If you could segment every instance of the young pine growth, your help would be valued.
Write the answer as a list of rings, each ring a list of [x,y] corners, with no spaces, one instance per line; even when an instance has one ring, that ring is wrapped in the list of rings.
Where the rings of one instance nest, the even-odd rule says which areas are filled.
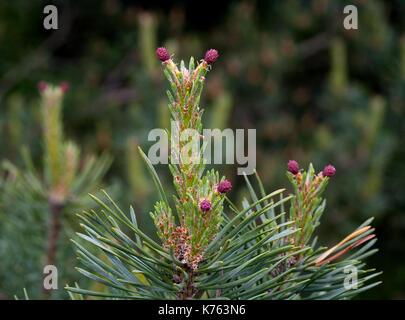
[[[0,217],[2,251],[2,267],[16,264],[16,258],[22,260],[15,274],[20,288],[27,288],[31,297],[39,298],[41,286],[43,297],[49,297],[53,291],[43,286],[44,267],[48,265],[55,265],[61,272],[66,264],[69,246],[60,243],[62,235],[68,234],[74,224],[70,222],[69,212],[77,205],[88,205],[88,193],[99,189],[101,180],[111,164],[111,157],[105,154],[99,158],[93,157],[80,159],[80,150],[74,142],[65,139],[64,135],[62,117],[63,98],[69,86],[65,81],[57,87],[42,81],[38,85],[41,101],[41,110],[43,146],[43,163],[42,170],[38,170],[34,165],[28,150],[24,148],[22,152],[25,168],[21,169],[6,161],[3,165],[7,172],[7,179],[1,187],[0,206],[4,212]],[[15,248],[26,248],[26,239],[30,239],[30,250],[21,249],[14,253]],[[19,282],[24,278],[33,280],[23,283]],[[65,272],[70,275],[63,280],[72,280],[71,273]],[[0,272],[9,275],[11,269]],[[0,285],[0,290],[8,291]],[[82,165],[78,164],[82,159]]]
[[[232,189],[231,183],[214,170],[205,172],[205,162],[199,150],[192,148],[196,132],[201,139],[203,111],[199,105],[206,74],[218,57],[218,52],[213,49],[207,51],[203,60],[197,64],[192,57],[187,68],[183,60],[178,66],[165,48],[158,48],[156,53],[164,68],[171,90],[167,92],[173,130],[167,132],[171,142],[171,152],[169,165],[176,193],[172,198],[168,198],[151,162],[140,149],[141,155],[151,175],[160,199],[150,214],[156,228],[159,241],[155,241],[138,228],[135,213],[131,206],[129,215],[125,214],[111,198],[105,193],[108,204],[94,196],[90,196],[104,209],[99,212],[84,212],[81,217],[86,234],[79,234],[88,244],[101,249],[105,256],[105,261],[91,254],[85,246],[77,244],[79,255],[86,269],[77,268],[84,275],[105,285],[104,291],[92,291],[74,287],[67,287],[73,299],[83,295],[125,299],[323,299],[348,298],[363,290],[369,289],[379,283],[364,284],[377,276],[373,269],[365,270],[361,259],[375,252],[370,249],[375,241],[367,221],[357,230],[331,249],[316,247],[316,238],[312,236],[326,205],[321,196],[328,181],[335,173],[334,167],[328,166],[321,173],[316,174],[311,164],[307,172],[300,170],[297,161],[289,161],[287,174],[295,191],[294,195],[284,196],[285,188],[266,194],[258,174],[256,178],[260,191],[258,195],[245,175],[252,201],[245,199],[240,209],[228,199],[227,195]],[[355,287],[345,286],[344,279],[347,267],[356,269],[358,280]],[[291,207],[288,215],[284,208],[289,202]],[[351,255],[341,260],[345,252]]]

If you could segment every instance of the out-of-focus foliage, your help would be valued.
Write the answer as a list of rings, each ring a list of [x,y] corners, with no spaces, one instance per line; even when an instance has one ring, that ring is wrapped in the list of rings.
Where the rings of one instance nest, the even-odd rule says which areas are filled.
[[[5,295],[9,296],[23,288],[27,290],[32,298],[38,299],[42,294],[43,298],[68,296],[62,290],[43,290],[44,277],[48,272],[45,266],[52,265],[57,267],[57,281],[71,281],[75,278],[72,272],[74,264],[73,251],[67,240],[73,235],[77,222],[73,213],[84,205],[89,205],[87,196],[88,192],[93,192],[100,188],[102,179],[112,162],[111,156],[104,154],[98,158],[93,156],[83,156],[80,149],[74,142],[65,140],[61,116],[63,109],[63,97],[67,87],[66,83],[56,87],[41,81],[41,105],[43,145],[43,164],[41,170],[35,169],[29,150],[25,147],[21,148],[24,168],[20,169],[8,160],[3,160],[2,165],[4,172],[0,187],[0,254],[1,258],[0,273],[0,288]]]
[[[36,84],[39,80],[71,82],[71,92],[66,97],[63,118],[66,136],[77,142],[86,153],[111,152],[115,160],[104,182],[111,183],[119,180],[127,188],[114,198],[123,207],[130,203],[136,205],[140,225],[151,230],[151,222],[146,213],[156,199],[135,148],[139,143],[147,150],[147,134],[151,128],[168,126],[167,108],[161,94],[166,85],[161,79],[159,62],[154,57],[154,49],[161,44],[167,46],[170,52],[177,52],[177,60],[202,52],[212,47],[218,49],[221,61],[211,73],[202,104],[207,111],[205,127],[257,128],[257,167],[268,191],[285,185],[284,165],[291,157],[302,163],[312,162],[318,167],[330,162],[338,171],[325,195],[328,205],[323,218],[323,243],[333,244],[370,216],[374,216],[380,253],[371,257],[370,264],[384,271],[380,288],[362,297],[379,298],[404,298],[405,264],[401,259],[404,253],[402,242],[405,238],[405,181],[405,155],[401,139],[404,134],[405,64],[404,3],[400,1],[357,0],[349,1],[316,0],[254,1],[233,1],[208,7],[209,14],[201,15],[201,3],[169,4],[159,6],[138,2],[132,4],[121,0],[55,1],[59,9],[59,31],[45,31],[42,25],[44,1],[16,0],[0,2],[0,158],[19,164],[21,145],[29,145],[35,166],[42,162],[40,117]],[[359,30],[343,29],[343,7],[347,4],[356,4],[359,14]],[[232,182],[239,201],[247,192],[242,177],[237,176],[235,167],[223,165],[220,169]],[[171,188],[166,172],[157,168],[164,184]],[[29,216],[26,223],[35,226],[35,216]]]

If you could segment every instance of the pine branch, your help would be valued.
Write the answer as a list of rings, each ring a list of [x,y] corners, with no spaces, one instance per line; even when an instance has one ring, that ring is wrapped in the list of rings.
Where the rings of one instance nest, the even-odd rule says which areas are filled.
[[[100,158],[90,157],[79,168],[80,150],[72,141],[65,141],[62,118],[63,97],[68,89],[67,82],[55,87],[41,80],[38,86],[41,94],[41,105],[44,148],[42,169],[35,168],[28,149],[22,148],[22,156],[25,167],[21,169],[7,161],[3,161],[3,167],[7,173],[7,179],[1,183],[1,195],[0,202],[5,214],[0,216],[2,228],[2,234],[5,238],[4,249],[12,256],[16,255],[15,248],[24,248],[17,253],[21,258],[21,264],[16,275],[17,282],[24,278],[33,280],[20,284],[33,291],[43,280],[43,264],[59,266],[64,262],[60,257],[65,257],[71,248],[60,242],[61,236],[70,233],[66,212],[75,205],[89,205],[87,192],[92,191],[99,187],[99,183],[111,164],[112,158],[105,153]],[[37,292],[29,292],[31,296],[35,298],[44,297],[49,299],[54,291],[43,288]],[[28,249],[25,242],[28,238],[32,240]],[[16,262],[4,259],[3,263],[13,264]],[[71,273],[67,272],[67,280],[71,279]],[[21,231],[26,238],[21,237]],[[41,260],[44,255],[45,259]]]
[[[125,214],[106,192],[104,200],[91,196],[102,209],[97,212],[93,210],[79,215],[85,233],[77,233],[87,244],[97,248],[103,252],[107,262],[102,261],[81,244],[74,242],[78,250],[79,257],[86,269],[77,268],[83,275],[104,285],[109,291],[98,292],[74,287],[67,287],[68,291],[84,295],[92,295],[106,298],[139,299],[177,299],[181,300],[218,298],[229,299],[324,299],[349,298],[380,283],[371,281],[380,274],[371,269],[364,269],[364,264],[359,260],[377,252],[371,248],[375,242],[370,218],[354,232],[331,249],[316,246],[315,232],[326,204],[322,194],[330,178],[334,176],[336,169],[330,165],[317,175],[311,163],[307,171],[300,170],[297,161],[289,161],[287,175],[294,189],[294,195],[284,196],[285,188],[266,194],[260,176],[255,173],[260,192],[258,196],[249,179],[245,176],[251,200],[244,199],[241,210],[225,196],[231,189],[231,183],[214,170],[204,172],[205,164],[200,154],[186,146],[194,140],[187,132],[191,129],[201,135],[202,125],[199,104],[205,76],[211,65],[218,57],[216,50],[209,50],[202,61],[195,67],[192,57],[187,70],[183,61],[177,67],[165,48],[158,48],[157,53],[165,68],[164,72],[172,90],[167,92],[172,120],[178,131],[168,135],[172,143],[172,151],[169,167],[177,194],[173,196],[175,209],[171,208],[164,188],[148,157],[139,149],[160,198],[150,215],[155,225],[159,242],[153,240],[139,229],[132,206],[129,215]],[[354,290],[343,286],[344,272],[345,267],[355,267],[359,274],[358,288]],[[129,230],[134,233],[133,238],[123,230]],[[289,202],[291,207],[286,212],[285,207]],[[224,211],[229,208],[231,216]]]

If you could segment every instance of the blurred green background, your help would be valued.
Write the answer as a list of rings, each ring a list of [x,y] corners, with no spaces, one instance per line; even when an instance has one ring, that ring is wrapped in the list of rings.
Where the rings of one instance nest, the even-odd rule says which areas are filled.
[[[311,161],[319,172],[326,164],[333,164],[337,170],[326,191],[327,205],[319,231],[322,244],[332,245],[350,233],[368,217],[374,216],[379,252],[368,260],[369,265],[383,271],[383,285],[358,297],[365,299],[405,299],[405,161],[404,140],[405,56],[405,1],[354,0],[350,1],[315,0],[196,2],[165,2],[109,0],[55,1],[15,1],[0,1],[0,158],[20,165],[22,145],[30,148],[35,166],[41,166],[43,148],[37,82],[43,80],[58,84],[67,80],[71,85],[64,102],[63,121],[66,136],[76,142],[86,154],[108,151],[115,159],[104,180],[105,184],[118,186],[113,198],[124,208],[135,206],[141,226],[152,232],[152,225],[148,213],[156,197],[151,183],[136,150],[139,144],[146,152],[151,144],[146,138],[150,129],[169,126],[169,115],[165,93],[167,85],[155,54],[156,46],[166,46],[178,62],[191,56],[201,59],[207,49],[216,48],[221,55],[208,75],[202,103],[206,110],[204,125],[208,128],[257,128],[257,169],[268,190],[288,186],[285,170],[287,161],[294,158],[305,168]],[[8,298],[38,282],[38,276],[23,277],[24,270],[17,270],[16,261],[34,246],[40,251],[43,244],[24,240],[25,231],[42,235],[46,226],[43,217],[33,223],[30,207],[17,213],[2,203],[0,224],[18,218],[23,227],[19,242],[12,237],[0,237],[0,264],[11,266],[12,270],[0,269],[0,298]],[[219,168],[233,183],[232,197],[238,202],[247,191],[242,177],[236,175],[236,166],[223,165]],[[46,4],[55,4],[59,10],[59,30],[45,30],[43,9]],[[346,4],[355,4],[359,13],[358,30],[345,30],[343,9]],[[161,164],[157,169],[167,187],[172,188],[168,168]],[[61,246],[71,247],[67,237],[61,237]],[[73,270],[74,252],[66,266]],[[79,278],[76,272],[66,280],[73,281]]]

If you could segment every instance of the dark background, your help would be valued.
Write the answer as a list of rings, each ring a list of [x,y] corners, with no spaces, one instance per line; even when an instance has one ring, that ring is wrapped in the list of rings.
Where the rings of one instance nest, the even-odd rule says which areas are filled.
[[[41,165],[42,146],[37,84],[40,79],[55,83],[67,81],[71,84],[65,100],[63,117],[66,136],[77,142],[85,153],[111,152],[114,162],[105,179],[106,184],[118,184],[121,190],[114,198],[125,208],[131,203],[135,205],[142,226],[152,231],[148,213],[155,199],[153,188],[136,152],[137,145],[148,148],[147,134],[151,128],[167,127],[169,116],[165,94],[167,86],[155,53],[156,47],[165,45],[177,61],[193,56],[200,60],[207,49],[216,48],[220,56],[207,78],[202,104],[207,111],[204,120],[205,128],[257,128],[257,169],[268,191],[288,185],[285,171],[287,160],[294,159],[306,168],[311,161],[318,172],[327,164],[333,164],[338,171],[326,190],[327,207],[318,231],[323,245],[332,245],[350,233],[368,217],[374,216],[379,252],[368,260],[369,265],[383,271],[383,284],[358,298],[405,299],[405,263],[404,259],[405,223],[404,107],[405,89],[405,2],[368,0],[338,1],[325,0],[245,1],[179,1],[156,3],[152,1],[89,0],[75,1],[16,1],[0,1],[0,157],[19,164],[21,145],[29,146],[37,166]],[[236,175],[236,166],[224,165],[218,168],[234,183],[232,197],[239,202],[247,191],[242,177]],[[359,15],[359,30],[344,30],[343,25],[343,9],[346,4],[356,4]],[[45,30],[43,26],[45,4],[55,4],[59,10],[59,30]],[[0,293],[5,297],[10,297],[25,284],[20,277],[12,281],[16,286],[0,284]],[[166,166],[159,166],[158,170],[169,189],[171,184]],[[0,261],[13,258],[5,255]]]

